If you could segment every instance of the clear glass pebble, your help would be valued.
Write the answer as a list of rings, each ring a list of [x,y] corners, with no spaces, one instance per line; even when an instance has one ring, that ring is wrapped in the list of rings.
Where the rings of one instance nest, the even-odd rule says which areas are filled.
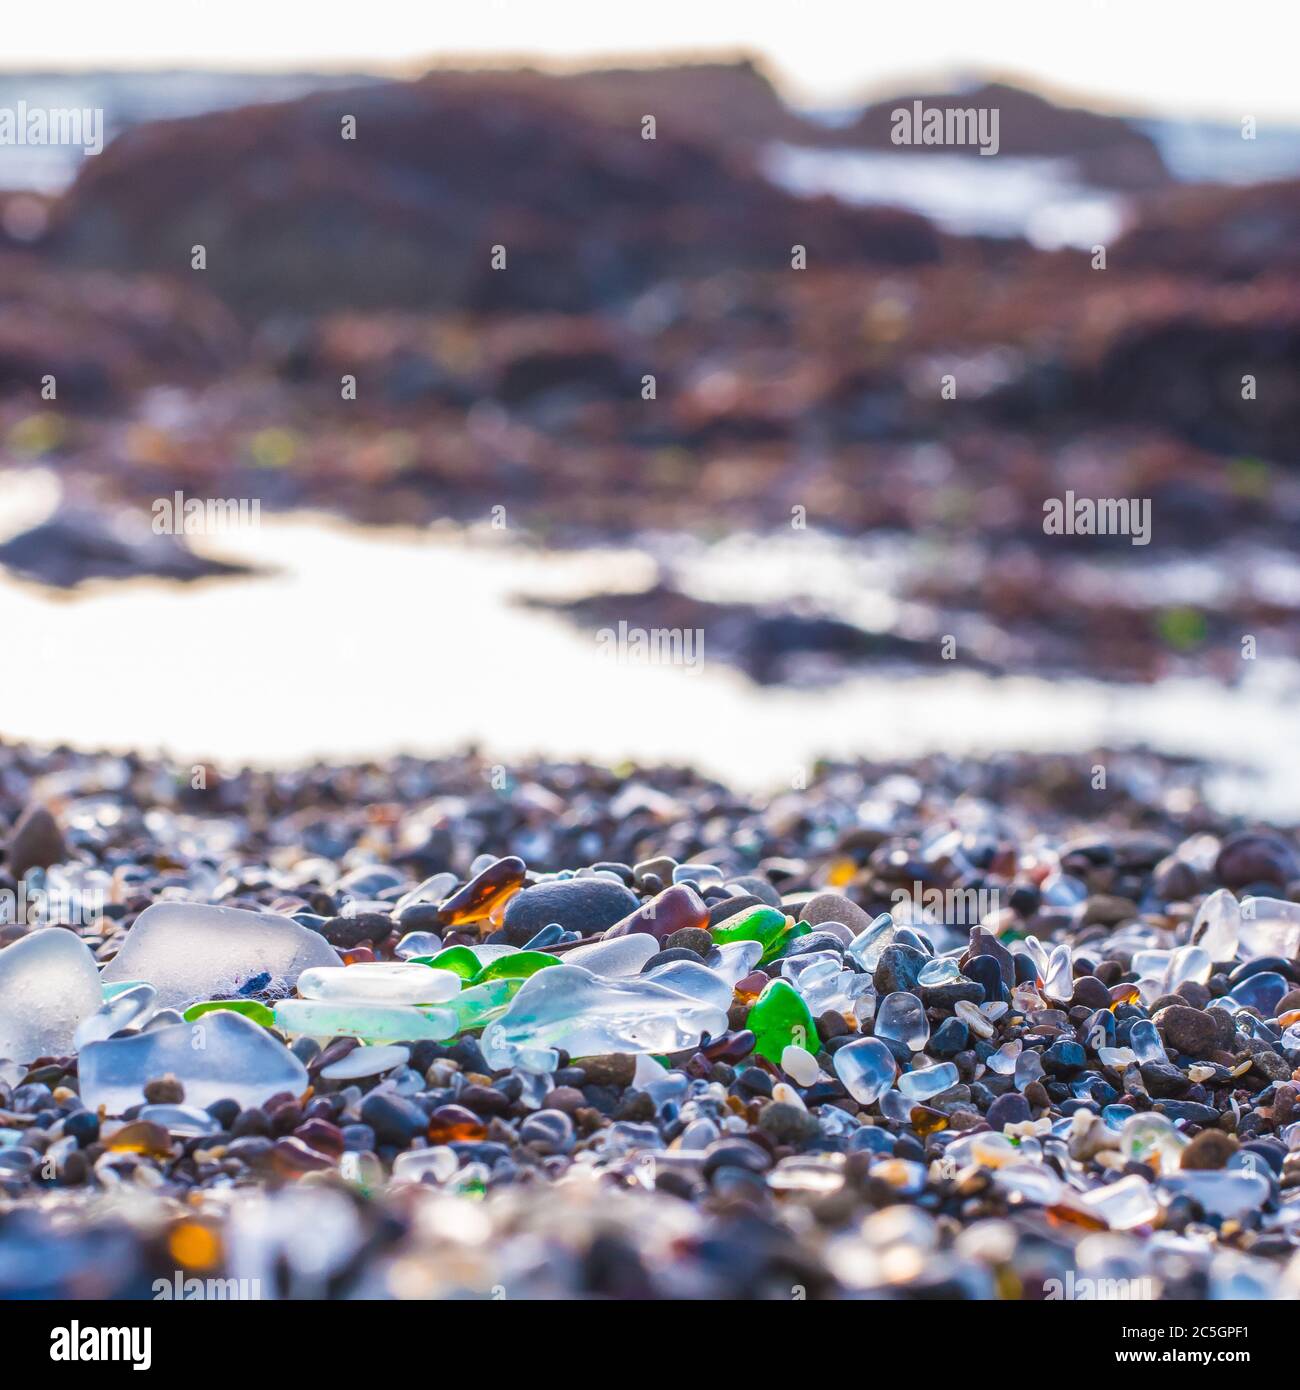
[[[1044,1069],[1040,1053],[1032,1048],[1023,1050],[1016,1061],[1014,1072],[1014,1083],[1017,1089],[1022,1092],[1032,1083],[1041,1079],[1044,1074]]]
[[[915,1052],[924,1048],[930,1037],[929,1023],[922,1001],[913,994],[903,991],[897,991],[885,996],[877,1006],[874,1024],[875,1037],[901,1042]]]
[[[896,929],[892,916],[887,912],[876,917],[850,944],[847,954],[865,971],[872,974],[878,964],[881,954],[893,941]]]
[[[285,1032],[323,1038],[349,1036],[376,1042],[443,1041],[460,1030],[456,1011],[448,1006],[398,1006],[342,1001],[303,1000],[288,999],[277,1003],[274,1010],[276,1027]]]
[[[1070,999],[1074,992],[1074,980],[1072,966],[1072,953],[1069,946],[1063,944],[1054,948],[1050,954],[1047,973],[1044,978],[1043,993],[1048,998],[1064,1002]]]
[[[922,1102],[947,1090],[958,1083],[959,1075],[957,1068],[952,1062],[943,1062],[935,1066],[902,1074],[898,1079],[898,1090],[914,1102]]]
[[[580,967],[602,977],[617,978],[638,976],[645,965],[661,948],[656,938],[647,933],[636,932],[620,937],[576,947],[562,956],[565,964]],[[754,961],[762,954],[762,947],[757,943],[740,943],[747,946],[757,946]]]
[[[79,1025],[74,1036],[75,1047],[79,1050],[91,1041],[106,1039],[126,1027],[144,1024],[154,1007],[158,992],[150,984],[134,983],[127,988],[118,991],[102,1005],[100,1009]]]
[[[859,1040],[837,1050],[833,1055],[832,1063],[836,1074],[854,1100],[865,1107],[875,1103],[892,1085],[897,1072],[897,1065],[892,1054],[882,1041],[872,1038]]]
[[[920,970],[919,983],[923,986],[932,986],[951,983],[962,977],[958,962],[950,957],[942,957],[928,962]]]
[[[1163,1063],[1168,1061],[1168,1057],[1156,1025],[1148,1019],[1139,1019],[1132,1024],[1129,1035],[1129,1044],[1139,1063]]]
[[[394,949],[394,955],[401,961],[406,961],[416,957],[436,955],[443,947],[442,938],[435,933],[426,931],[407,932],[399,941]]]

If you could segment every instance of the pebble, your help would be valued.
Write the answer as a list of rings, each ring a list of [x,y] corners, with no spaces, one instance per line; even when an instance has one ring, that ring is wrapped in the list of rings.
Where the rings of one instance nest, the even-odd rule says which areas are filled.
[[[508,1274],[559,1297],[616,1295],[629,1278],[644,1295],[770,1296],[791,1284],[868,1299],[952,1289],[976,1298],[1016,1292],[1003,1271],[1086,1275],[1093,1257],[1156,1276],[1164,1294],[1282,1287],[1300,1242],[1292,1171],[1300,1020],[1269,1021],[1297,997],[1289,906],[1278,897],[1251,917],[1219,883],[1218,865],[1272,896],[1294,847],[1284,834],[1224,837],[1205,808],[1185,817],[1134,777],[1098,828],[1063,846],[1058,833],[1083,813],[1054,803],[1060,766],[1019,806],[1008,773],[931,766],[876,829],[856,823],[869,791],[860,771],[815,784],[787,822],[679,771],[625,781],[582,767],[511,769],[531,791],[484,798],[480,765],[405,763],[400,797],[374,768],[358,781],[318,768],[330,791],[299,801],[299,774],[279,773],[274,798],[248,773],[237,803],[271,808],[233,849],[188,860],[159,809],[145,828],[126,799],[110,830],[69,814],[79,862],[110,864],[124,910],[89,932],[61,933],[91,956],[85,1004],[98,1019],[110,960],[116,999],[145,990],[119,1034],[0,1064],[0,1193],[73,1249],[124,1181],[137,1202],[198,1214],[218,1232],[255,1199],[278,1223],[239,1230],[241,1242],[296,1230],[330,1242],[371,1290],[400,1275],[436,1296]],[[207,954],[165,952],[162,986],[202,970],[225,987],[171,1003],[127,972],[162,914],[239,913]],[[947,888],[982,881],[1011,905],[972,930],[940,920],[896,922],[881,911],[913,875]],[[357,998],[391,974],[437,984],[441,1004],[374,1005]],[[288,1238],[274,1257],[293,1295],[298,1242]],[[0,1272],[18,1268],[9,1221],[0,1225]],[[1217,960],[1187,942],[1212,925]],[[436,806],[438,837],[406,815]],[[0,775],[0,810],[13,819],[13,782]],[[20,943],[0,948],[0,966],[24,960]],[[144,1248],[135,1226],[118,1228],[130,1251]],[[187,1041],[201,1026],[210,1045],[193,1056]],[[169,887],[220,901],[180,902]],[[371,1036],[366,1023],[418,1036]],[[1030,783],[1046,763],[1016,764]]]
[[[586,938],[602,933],[639,908],[639,900],[625,885],[603,877],[545,882],[519,892],[508,902],[504,917],[504,934],[510,945],[522,946],[546,926],[555,923]]]
[[[44,806],[34,803],[25,808],[14,825],[5,846],[5,870],[15,880],[21,880],[34,869],[44,869],[63,863],[68,855],[67,846],[61,829],[53,814]]]

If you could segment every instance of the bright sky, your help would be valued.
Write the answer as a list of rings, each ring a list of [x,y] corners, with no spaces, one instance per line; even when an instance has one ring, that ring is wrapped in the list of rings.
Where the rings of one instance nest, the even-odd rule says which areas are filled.
[[[1300,47],[1300,7],[1295,0],[1260,0],[1236,6],[1219,0],[647,0],[235,0],[66,0],[43,5],[12,2],[5,6],[0,66],[7,68],[164,67],[414,69],[462,57],[488,61],[521,55],[570,64],[616,54],[647,59],[664,51],[745,49],[762,56],[794,97],[833,105],[913,76],[994,71],[1031,77],[1037,84],[1098,98],[1123,108],[1193,115],[1300,118],[1296,62]]]

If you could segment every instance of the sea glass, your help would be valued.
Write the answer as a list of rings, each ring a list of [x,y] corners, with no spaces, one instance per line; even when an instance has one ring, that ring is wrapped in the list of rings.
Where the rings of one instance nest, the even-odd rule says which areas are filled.
[[[423,1007],[357,1003],[353,1002],[288,999],[275,1005],[275,1026],[285,1032],[319,1037],[352,1036],[372,1041],[441,1041],[458,1032],[458,1018],[454,1009],[445,1005]]]
[[[108,1038],[120,1030],[129,1026],[142,1024],[153,1010],[158,995],[154,987],[145,983],[134,983],[129,988],[117,992],[103,1003],[97,1012],[84,1020],[76,1029],[73,1042],[78,1050],[90,1042]]]
[[[778,1064],[786,1047],[792,1045],[808,1047],[817,1045],[817,1035],[814,1021],[805,1001],[786,980],[772,980],[750,1008],[745,1026],[755,1034],[754,1052]]]
[[[639,975],[643,967],[661,949],[657,938],[647,933],[638,932],[612,939],[606,939],[576,947],[562,955],[563,964],[579,966],[601,976],[612,978],[631,977]]]
[[[441,903],[438,912],[438,920],[443,929],[480,922],[522,888],[525,878],[526,867],[522,859],[508,855],[487,866],[464,886]]]
[[[526,980],[503,1017],[487,1026],[481,1044],[490,1062],[494,1057],[512,1059],[493,1063],[500,1066],[525,1065],[524,1053],[563,1048],[573,1057],[600,1055],[616,1052],[671,1052],[697,1045],[705,1035],[720,1035],[727,1027],[726,1011],[694,1001],[649,980],[607,980],[577,966],[563,965],[539,972]]]
[[[924,1048],[930,1037],[930,1027],[923,1003],[917,996],[905,991],[896,991],[885,996],[878,1005],[875,1013],[874,1032],[876,1037],[901,1042],[915,1052]]]
[[[219,1012],[190,1023],[169,1026],[130,1037],[88,1043],[79,1056],[79,1078],[82,1101],[88,1109],[117,1114],[141,1102],[146,1082],[173,1074],[183,1086],[187,1105],[203,1108],[221,1099],[233,1099],[245,1108],[257,1105],[278,1093],[301,1094],[308,1086],[307,1071],[297,1057],[265,1028],[232,1012]]]
[[[40,1056],[60,1056],[73,1052],[75,1032],[87,1019],[98,1013],[104,998],[92,953],[73,931],[57,927],[37,929],[0,951],[0,1056],[18,1062],[29,1062]]]
[[[875,1103],[892,1085],[897,1072],[897,1063],[887,1046],[876,1038],[860,1039],[837,1050],[833,1055],[833,1064],[836,1074],[854,1100],[865,1107]]]
[[[158,990],[158,1008],[182,1008],[196,1001],[240,994],[252,990],[286,991],[294,987],[302,971],[317,966],[340,966],[339,956],[321,935],[282,915],[182,902],[159,902],[144,911],[127,934],[124,945],[103,971],[104,982],[127,980],[148,982]]]
[[[898,1077],[898,1090],[914,1102],[922,1102],[942,1093],[958,1083],[959,1074],[956,1065],[950,1062],[944,1062],[934,1066],[905,1073]]]
[[[298,981],[298,992],[302,998],[333,1002],[343,1001],[387,1005],[436,1004],[456,996],[461,990],[462,979],[451,971],[405,962],[368,962],[344,967],[318,967],[303,972]]]

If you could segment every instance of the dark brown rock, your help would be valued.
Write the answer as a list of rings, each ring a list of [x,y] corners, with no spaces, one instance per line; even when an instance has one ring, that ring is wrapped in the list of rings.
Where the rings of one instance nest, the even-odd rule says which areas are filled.
[[[1180,1168],[1198,1170],[1223,1169],[1238,1147],[1237,1141],[1229,1135],[1217,1129],[1207,1129],[1199,1133],[1183,1151],[1180,1160]]]
[[[1164,1007],[1154,1014],[1153,1020],[1163,1034],[1168,1045],[1180,1053],[1200,1059],[1209,1059],[1216,1053],[1230,1047],[1236,1032],[1231,1017],[1222,1009],[1198,1009],[1181,1004]]]
[[[10,835],[6,846],[5,861],[8,872],[16,881],[33,869],[44,869],[63,862],[67,855],[67,849],[60,827],[51,812],[43,806],[32,802],[21,814]]]

